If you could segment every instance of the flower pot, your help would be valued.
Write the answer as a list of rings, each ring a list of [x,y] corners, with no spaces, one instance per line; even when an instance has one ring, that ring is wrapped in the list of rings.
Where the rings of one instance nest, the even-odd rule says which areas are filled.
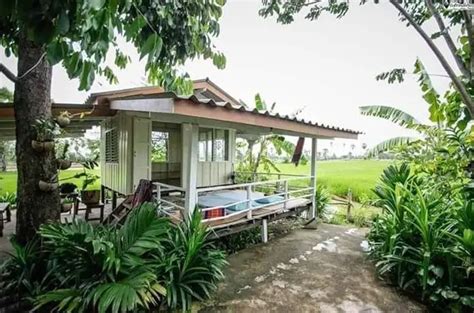
[[[62,128],[63,128],[67,127],[70,123],[71,121],[69,117],[60,115],[56,119],[57,124]]]
[[[32,147],[35,151],[40,152],[46,152],[51,151],[54,149],[55,145],[54,141],[42,141],[32,140]]]
[[[55,190],[58,188],[58,184],[56,183],[51,183],[40,180],[38,183],[38,186],[41,191],[46,192],[50,192]]]
[[[82,191],[81,192],[81,202],[85,204],[96,204],[100,202],[100,190],[84,190]]]
[[[70,168],[72,164],[72,161],[64,159],[57,159],[58,169],[62,170],[66,170]]]
[[[71,208],[72,210],[73,203],[62,203],[61,206],[61,212],[63,213],[70,212]]]

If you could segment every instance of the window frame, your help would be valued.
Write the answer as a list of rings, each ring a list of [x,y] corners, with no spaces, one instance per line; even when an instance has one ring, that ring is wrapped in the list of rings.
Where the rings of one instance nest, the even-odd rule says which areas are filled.
[[[105,133],[105,141],[104,145],[105,145],[104,157],[105,163],[110,164],[118,164],[119,162],[119,153],[118,148],[119,150],[118,137],[118,132],[117,127],[113,127],[111,128],[106,130]]]
[[[230,161],[230,153],[229,149],[230,145],[230,133],[229,129],[218,128],[200,127],[198,135],[198,162],[226,162]],[[217,159],[216,142],[218,140],[223,140],[223,158]],[[217,138],[216,134],[219,130],[223,132],[223,138]]]

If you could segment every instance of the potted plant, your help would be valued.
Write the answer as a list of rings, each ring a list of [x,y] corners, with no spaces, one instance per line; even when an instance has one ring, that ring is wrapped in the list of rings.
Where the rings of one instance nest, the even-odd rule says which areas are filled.
[[[84,178],[82,183],[81,194],[81,199],[84,204],[96,204],[100,202],[100,189],[94,189],[93,185],[100,177],[96,174],[89,172],[98,166],[97,158],[98,160],[98,154],[92,159],[81,162],[84,169],[85,170],[77,175]]]
[[[62,200],[61,207],[61,212],[63,213],[70,212],[73,206],[74,200],[70,198],[66,198]]]
[[[39,152],[43,152],[52,151],[55,145],[54,141],[54,137],[58,134],[58,131],[55,123],[50,120],[44,119],[37,119],[34,126],[36,133],[36,139],[32,141],[32,147],[35,151]]]
[[[69,169],[71,167],[72,163],[72,161],[67,158],[67,152],[69,148],[70,144],[67,140],[64,144],[61,154],[57,157],[57,165],[58,169],[63,170]]]
[[[60,193],[63,195],[69,195],[75,192],[77,188],[77,185],[73,184],[75,183],[71,183],[65,182],[67,183],[63,183],[59,186],[60,190]]]
[[[66,111],[62,111],[56,118],[56,122],[61,128],[65,128],[66,127],[70,124],[72,115],[68,112]]]
[[[46,192],[50,192],[56,190],[58,187],[58,183],[54,182],[49,182],[41,180],[38,182],[38,186],[41,191]]]

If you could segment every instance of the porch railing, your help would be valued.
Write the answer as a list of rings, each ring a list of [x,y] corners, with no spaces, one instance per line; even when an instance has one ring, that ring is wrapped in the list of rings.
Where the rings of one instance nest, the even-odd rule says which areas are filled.
[[[289,202],[299,199],[304,199],[312,201],[314,193],[314,187],[310,186],[311,176],[279,173],[263,174],[267,176],[275,176],[279,179],[273,179],[210,187],[198,188],[195,196],[197,201],[201,196],[218,192],[241,190],[246,192],[246,198],[244,199],[213,207],[208,207],[200,209],[204,216],[209,212],[213,210],[224,210],[223,216],[204,218],[203,221],[217,221],[239,216],[245,216],[249,219],[254,219],[254,211],[267,207],[281,205],[283,210],[287,210]],[[163,183],[155,182],[156,190],[156,199],[161,203],[163,211],[172,210],[178,210],[185,213],[184,201],[186,192],[184,188]],[[174,197],[174,202],[162,195],[173,192],[180,192],[180,197]],[[256,192],[260,192],[264,194],[263,196],[254,197]],[[273,199],[264,204],[264,199]],[[177,203],[176,199],[184,204]]]
[[[312,201],[314,193],[314,187],[309,185],[312,176],[299,175],[278,173],[279,179],[259,181],[220,186],[201,188],[197,191],[198,196],[207,193],[230,190],[246,190],[246,199],[214,207],[202,208],[201,211],[204,212],[220,209],[224,210],[224,216],[214,217],[204,219],[204,221],[217,221],[229,218],[233,216],[240,216],[246,214],[247,219],[254,219],[253,213],[258,210],[264,208],[282,204],[283,211],[287,209],[289,201],[300,199],[305,199]],[[267,203],[261,203],[263,199],[268,199],[281,196],[281,200],[270,201]],[[245,206],[245,209],[238,210],[234,212],[228,212],[230,208],[234,208],[239,206]],[[254,192],[263,192],[265,196],[258,196],[258,198],[253,198]],[[259,202],[254,201],[259,199]]]

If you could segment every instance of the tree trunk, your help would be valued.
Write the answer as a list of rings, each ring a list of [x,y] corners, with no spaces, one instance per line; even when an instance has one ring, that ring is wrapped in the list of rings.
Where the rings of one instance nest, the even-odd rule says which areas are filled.
[[[41,224],[51,220],[58,220],[60,212],[60,202],[59,191],[45,192],[40,190],[38,186],[39,180],[49,181],[55,178],[57,174],[55,151],[39,153],[33,150],[31,143],[36,136],[34,126],[37,119],[52,119],[50,98],[52,69],[45,57],[41,62],[28,74],[24,78],[19,78],[15,85],[14,104],[16,128],[16,157],[18,173],[17,192],[18,197],[17,208],[17,219],[16,232],[18,241],[23,244],[32,239]],[[19,77],[35,65],[44,53],[44,48],[23,38],[19,40],[18,51],[18,73]]]

